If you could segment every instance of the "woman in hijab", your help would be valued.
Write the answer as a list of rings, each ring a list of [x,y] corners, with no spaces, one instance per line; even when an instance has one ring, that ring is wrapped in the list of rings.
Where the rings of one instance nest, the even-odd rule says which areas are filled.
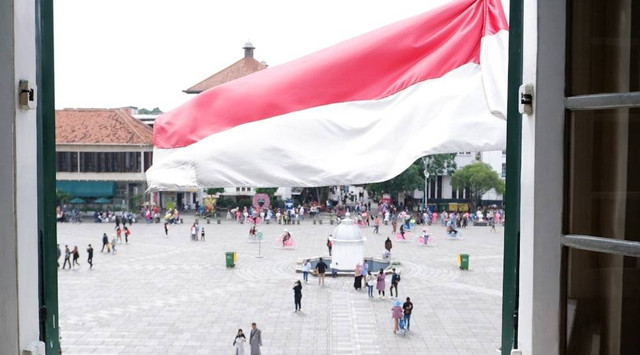
[[[354,275],[355,273],[354,286],[355,290],[359,290],[361,289],[362,281],[362,267],[360,263],[358,263],[355,268],[355,270]]]
[[[235,338],[234,339],[233,343],[234,351],[234,355],[244,355],[244,343],[246,342],[246,338],[244,334],[243,333],[242,329],[239,329]]]

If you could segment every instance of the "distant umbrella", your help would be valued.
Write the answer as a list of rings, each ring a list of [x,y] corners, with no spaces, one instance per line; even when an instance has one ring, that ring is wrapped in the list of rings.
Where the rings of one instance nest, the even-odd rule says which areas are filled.
[[[111,200],[110,200],[102,197],[94,201],[94,203],[101,204],[106,204],[111,202]]]
[[[84,199],[76,197],[69,201],[69,203],[74,204],[83,204],[87,202]]]

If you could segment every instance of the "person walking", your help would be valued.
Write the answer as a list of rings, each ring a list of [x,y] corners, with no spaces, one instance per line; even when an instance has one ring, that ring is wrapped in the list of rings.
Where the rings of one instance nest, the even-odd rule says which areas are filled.
[[[381,267],[377,276],[377,281],[376,288],[378,291],[378,297],[379,299],[382,295],[382,299],[385,299],[385,293],[386,283],[384,271]]]
[[[116,229],[116,234],[118,242],[121,242],[122,240],[121,233],[122,235],[122,229],[118,226]]]
[[[306,282],[304,283],[308,283],[308,277],[309,273],[311,270],[311,264],[309,259],[306,259],[303,264],[302,266],[303,280]]]
[[[392,268],[392,273],[390,291],[390,297],[393,298],[394,298],[393,293],[394,288],[395,290],[396,295],[395,298],[399,297],[398,296],[398,291],[397,287],[400,280],[401,279],[399,274],[397,273],[395,268]]]
[[[399,328],[399,320],[404,317],[403,316],[403,312],[402,303],[398,300],[394,301],[393,306],[391,309],[392,313],[393,325],[393,333],[396,334]]]
[[[117,252],[116,247],[117,241],[115,236],[116,235],[112,236],[111,246],[112,250],[112,255],[116,255]]]
[[[63,264],[63,268],[64,270],[68,262],[69,263],[69,267],[70,269],[72,268],[71,259],[70,261],[71,252],[68,247],[68,245],[65,245],[65,258]]]
[[[94,249],[92,248],[91,244],[89,244],[87,250],[88,255],[88,259],[87,261],[90,266],[90,270],[91,269],[93,265],[92,262]]]
[[[323,259],[319,257],[319,261],[316,265],[315,270],[317,272],[318,276],[318,285],[320,285],[324,286],[325,277],[325,273],[328,267],[326,263],[324,263]]]
[[[73,256],[73,262],[72,264],[74,268],[76,264],[79,268],[80,266],[80,265],[78,261],[79,257],[79,251],[77,246],[74,246],[74,248],[71,253]]]
[[[391,224],[392,224],[392,234],[394,235],[396,234],[397,226],[397,221],[395,217],[394,217]]]
[[[368,273],[369,269],[369,267],[366,261],[367,260],[364,260],[362,266],[362,280],[360,281],[365,281],[362,283],[366,285],[366,280],[364,280],[364,279]]]
[[[302,288],[301,283],[298,279],[294,284],[293,291],[294,289],[294,298],[295,312],[297,312],[301,310],[301,302],[302,294],[301,292]]]
[[[205,241],[205,231],[204,227],[202,227],[201,232],[201,241]]]
[[[193,223],[190,229],[190,236],[192,241],[196,241],[197,239],[197,232],[196,225],[197,224]]]
[[[327,244],[329,255],[330,256],[332,256],[332,242],[329,237],[327,240]]]
[[[373,233],[375,234],[379,234],[380,219],[379,216],[376,216],[374,222],[374,229]]]
[[[250,339],[249,341],[251,349],[251,355],[261,355],[260,346],[262,346],[261,335],[261,330],[257,328],[257,326],[255,322],[251,324],[252,329],[250,333]]]
[[[57,266],[59,269],[59,260],[61,256],[61,251],[60,246],[61,245],[57,244]]]
[[[359,290],[361,289],[362,281],[362,266],[358,263],[355,268],[354,275],[355,275],[354,280],[354,286],[355,290]]]
[[[168,222],[165,222],[164,225],[165,236],[168,237]]]
[[[128,237],[131,233],[128,227],[123,225],[125,238],[125,241],[128,245]]]
[[[409,331],[410,329],[410,320],[413,307],[413,305],[410,299],[410,297],[406,297],[406,302],[404,303],[402,307],[404,312],[404,317],[406,326],[406,330]]]
[[[367,284],[368,290],[368,296],[369,298],[373,298],[373,289],[376,282],[376,276],[371,273],[371,271],[368,271],[366,276],[365,280]]]
[[[243,333],[242,329],[239,329],[233,342],[234,351],[234,355],[244,355],[244,343],[246,342],[246,338],[244,334]]]
[[[106,233],[103,233],[102,242],[102,247],[101,252],[104,252],[105,247],[107,247],[107,252],[109,252],[109,246],[108,248],[109,240],[109,239]]]

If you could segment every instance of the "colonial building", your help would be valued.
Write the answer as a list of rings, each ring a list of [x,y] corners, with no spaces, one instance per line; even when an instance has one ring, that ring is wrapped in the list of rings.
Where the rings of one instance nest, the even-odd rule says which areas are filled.
[[[244,57],[227,67],[205,79],[187,89],[182,91],[189,94],[198,94],[209,89],[225,83],[245,76],[267,68],[266,62],[259,62],[253,57],[255,48],[251,42],[247,42],[244,46]]]
[[[146,125],[134,118],[130,113],[130,109],[65,109],[56,111],[56,188],[73,196],[84,199],[89,203],[99,198],[104,198],[112,200],[113,205],[131,209],[141,198],[146,188],[145,171],[151,166],[153,153],[152,130]]]
[[[182,91],[188,94],[197,94],[217,86],[267,68],[268,66],[264,61],[260,62],[254,58],[254,50],[255,48],[251,42],[246,42],[243,48],[244,52],[244,57],[218,72],[203,80],[187,89]],[[231,187],[226,189],[221,195],[233,197],[242,196],[251,196],[255,195],[255,187]],[[187,205],[192,204],[194,205],[197,199],[195,193],[192,192],[176,193],[176,197],[180,203]],[[171,193],[163,192],[160,199],[162,204],[165,196],[169,196]],[[178,196],[184,196],[184,198],[178,198]]]

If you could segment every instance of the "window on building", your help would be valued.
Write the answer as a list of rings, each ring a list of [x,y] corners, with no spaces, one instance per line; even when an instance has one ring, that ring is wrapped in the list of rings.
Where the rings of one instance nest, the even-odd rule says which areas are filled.
[[[598,1],[567,1],[567,109],[567,151],[565,157],[568,166],[565,189],[564,263],[563,272],[565,282],[564,317],[566,326],[563,339],[567,354],[640,354],[640,338],[637,331],[640,317],[640,239],[640,163],[640,109],[637,104],[640,97],[640,0],[620,0]]]
[[[144,152],[144,171],[146,172],[151,166],[153,162],[153,152]]]
[[[501,178],[506,178],[506,163],[502,163],[501,172]]]
[[[141,163],[141,152],[80,152],[80,172],[119,172],[123,173],[128,172],[140,172],[142,168]]]
[[[78,172],[78,152],[56,152],[56,172]]]

